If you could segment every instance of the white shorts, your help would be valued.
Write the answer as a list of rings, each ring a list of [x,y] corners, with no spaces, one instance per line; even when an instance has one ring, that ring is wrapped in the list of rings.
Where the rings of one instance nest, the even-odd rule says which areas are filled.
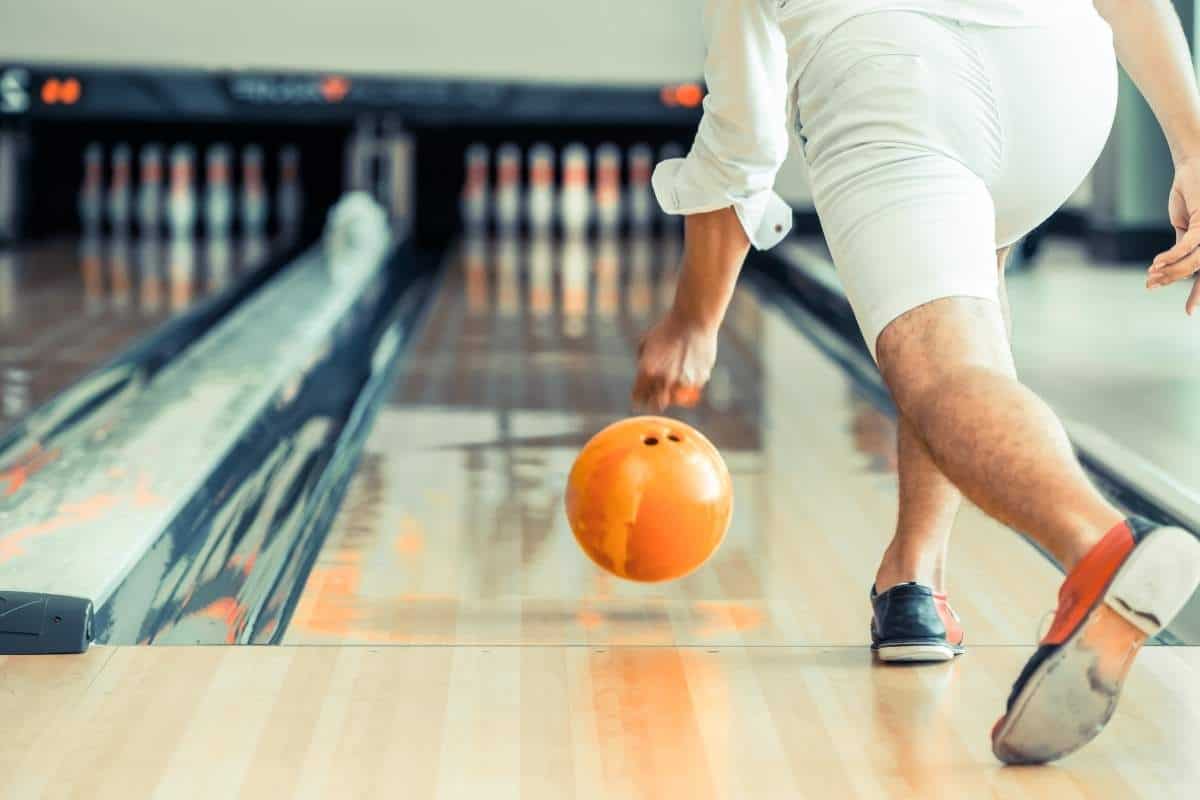
[[[999,299],[995,250],[1013,243],[1047,218],[1077,189],[1096,161],[1109,135],[1116,107],[1117,75],[1111,30],[1094,12],[1048,27],[985,27],[913,12],[886,11],[854,17],[829,34],[795,84],[796,128],[810,172],[814,202],[838,272],[873,356],[878,336],[890,322],[915,307],[943,297],[964,296]]]

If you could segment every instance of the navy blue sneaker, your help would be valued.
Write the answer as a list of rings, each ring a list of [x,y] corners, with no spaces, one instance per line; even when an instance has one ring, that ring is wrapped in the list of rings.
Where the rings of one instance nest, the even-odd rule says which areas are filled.
[[[883,662],[932,662],[947,661],[964,652],[964,633],[958,617],[949,605],[945,595],[933,591],[931,587],[913,582],[897,584],[879,595],[873,585],[869,596],[873,607],[871,625],[872,649]]]

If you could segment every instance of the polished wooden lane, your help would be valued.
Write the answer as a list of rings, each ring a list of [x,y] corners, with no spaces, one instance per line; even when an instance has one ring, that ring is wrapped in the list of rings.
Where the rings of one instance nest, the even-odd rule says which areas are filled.
[[[1113,723],[1093,745],[1052,768],[1004,768],[992,759],[986,733],[1028,648],[978,647],[952,665],[877,669],[861,647],[463,647],[95,648],[82,658],[0,658],[0,798],[248,797],[575,798],[1016,798],[1066,800],[1195,798],[1200,781],[1200,648],[1159,648],[1146,652]]]
[[[571,461],[592,432],[627,413],[636,338],[669,297],[677,243],[633,240],[590,247],[544,243],[493,242],[464,244],[411,351],[393,396],[376,421],[357,475],[283,638],[285,643],[531,644],[864,644],[867,640],[867,591],[893,523],[896,501],[894,423],[858,394],[845,375],[792,324],[749,288],[738,289],[727,324],[712,387],[699,411],[685,415],[720,446],[733,474],[736,500],[733,523],[725,543],[710,564],[685,580],[654,586],[634,585],[599,572],[578,549],[566,525],[561,496]],[[971,508],[959,520],[951,557],[951,598],[967,625],[968,644],[1028,644],[1036,639],[1040,619],[1054,604],[1058,572],[1026,543]]]

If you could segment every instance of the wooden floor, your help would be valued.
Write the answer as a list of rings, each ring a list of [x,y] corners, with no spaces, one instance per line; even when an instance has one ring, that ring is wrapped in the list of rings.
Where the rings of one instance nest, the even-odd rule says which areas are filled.
[[[895,428],[798,329],[748,288],[737,292],[713,384],[702,408],[688,417],[719,444],[735,479],[735,514],[727,540],[709,564],[684,581],[638,586],[600,573],[577,549],[561,513],[562,481],[587,435],[624,413],[636,336],[666,294],[669,278],[641,243],[617,255],[486,249],[449,275],[395,391],[370,435],[358,473],[290,620],[274,634],[279,647],[97,647],[83,657],[0,659],[0,798],[72,797],[643,798],[1195,798],[1200,786],[1200,648],[1154,646],[1141,655],[1116,718],[1096,743],[1054,767],[1003,769],[990,753],[989,732],[1055,598],[1059,572],[1024,541],[971,508],[960,514],[951,550],[950,597],[965,623],[969,652],[953,664],[913,667],[875,666],[867,646],[867,591],[896,514]],[[156,642],[221,641],[234,597],[220,599]]]
[[[1113,723],[1092,746],[1051,768],[1003,768],[990,756],[987,732],[1028,649],[978,646],[952,666],[874,668],[862,647],[357,647],[250,648],[98,647],[82,658],[0,658],[0,797],[163,798],[648,798],[1049,798],[1063,800],[1195,798],[1200,781],[1200,649],[1159,647],[1144,653]]]

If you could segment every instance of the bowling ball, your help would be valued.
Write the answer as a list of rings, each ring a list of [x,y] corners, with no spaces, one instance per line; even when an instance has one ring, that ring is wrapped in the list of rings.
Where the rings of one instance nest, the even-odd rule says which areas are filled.
[[[733,503],[731,477],[719,452],[705,436],[679,421],[645,415],[617,422],[596,434],[580,452],[569,475],[566,493],[566,509],[569,522],[579,545],[596,564],[616,576],[639,582],[658,582],[682,577],[702,565],[719,546],[729,526]]]

